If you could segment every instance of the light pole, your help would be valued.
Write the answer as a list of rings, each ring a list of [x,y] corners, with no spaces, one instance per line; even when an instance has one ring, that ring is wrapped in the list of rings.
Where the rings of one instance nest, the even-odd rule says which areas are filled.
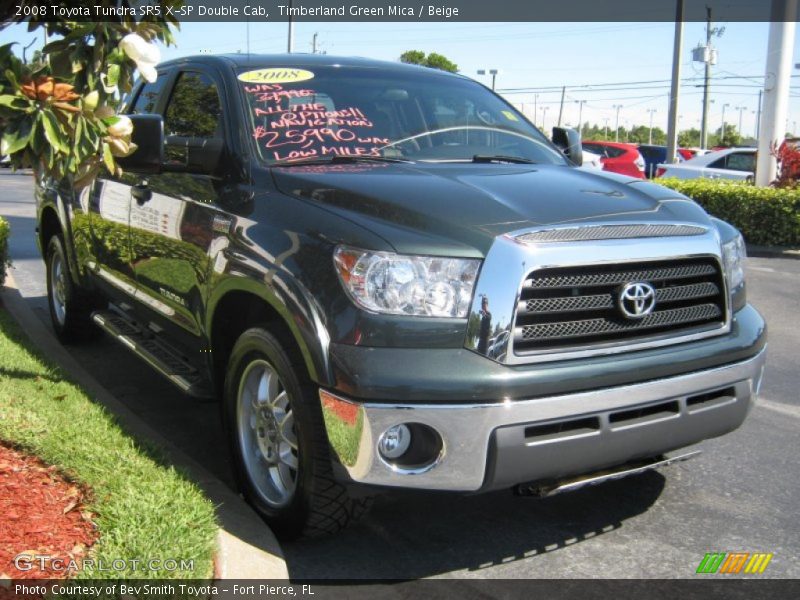
[[[613,105],[613,107],[616,111],[615,130],[615,142],[619,142],[619,115],[620,109],[624,106],[620,105]]]
[[[490,74],[492,77],[492,84],[491,88],[494,92],[495,89],[496,77],[499,73],[499,70],[495,69],[488,69],[490,70],[483,69],[477,70],[477,74],[482,75]]]
[[[740,136],[742,132],[742,114],[745,109],[746,111],[746,107],[742,106],[738,106],[734,108],[739,111],[739,119],[738,130]]]
[[[550,107],[548,106],[543,106],[541,110],[542,110],[542,130],[545,134],[546,136],[546,114]]]
[[[657,109],[653,108],[652,108],[647,110],[647,111],[650,115],[649,132],[648,140],[648,144],[652,145],[652,138],[653,120],[653,116],[657,111]]]
[[[604,117],[605,129],[604,137],[605,141],[608,141],[608,131],[609,117]]]
[[[293,51],[294,24],[294,22],[291,14],[292,8],[293,0],[289,0],[289,13],[290,11],[288,22],[287,50],[287,52],[291,54]]]
[[[578,132],[582,134],[582,112],[583,106],[586,102],[586,100],[576,100],[575,102],[579,104]]]
[[[719,142],[720,144],[724,144],[725,134],[725,108],[730,106],[729,102],[722,105],[722,115],[721,134]]]

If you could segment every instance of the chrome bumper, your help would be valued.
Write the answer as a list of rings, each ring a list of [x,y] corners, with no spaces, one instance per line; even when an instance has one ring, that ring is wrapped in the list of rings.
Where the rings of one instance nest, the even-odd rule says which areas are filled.
[[[767,348],[750,359],[718,368],[643,383],[573,394],[487,404],[414,405],[357,403],[321,390],[322,409],[331,445],[349,480],[366,484],[439,490],[474,491],[513,486],[518,483],[567,477],[674,450],[736,429],[743,421],[761,385]],[[378,441],[385,430],[400,423],[420,423],[434,429],[442,437],[442,451],[435,460],[419,468],[399,468],[384,461],[378,451]]]

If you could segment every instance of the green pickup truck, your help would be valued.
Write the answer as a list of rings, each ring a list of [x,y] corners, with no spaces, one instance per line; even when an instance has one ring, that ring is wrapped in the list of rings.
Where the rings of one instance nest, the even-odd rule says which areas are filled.
[[[649,182],[581,168],[581,140],[575,131],[555,127],[552,142],[504,99],[469,78],[411,65],[317,55],[242,55],[183,58],[159,65],[155,83],[140,82],[120,111],[133,123],[137,152],[122,160],[123,176],[103,176],[79,192],[50,181],[37,182],[38,236],[47,267],[49,305],[55,331],[67,343],[104,329],[191,396],[219,398],[241,492],[283,538],[336,531],[361,514],[376,491],[407,488],[473,493],[504,488],[539,497],[653,468],[693,455],[667,453],[734,430],[743,422],[759,388],[765,361],[766,322],[746,301],[741,234],[682,195]]]

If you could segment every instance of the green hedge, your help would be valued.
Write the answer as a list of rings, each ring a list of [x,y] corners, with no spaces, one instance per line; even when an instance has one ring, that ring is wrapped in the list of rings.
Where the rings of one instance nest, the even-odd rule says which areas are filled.
[[[7,221],[0,217],[0,287],[5,284],[6,270],[9,264],[8,255],[8,239],[10,232],[10,227]]]
[[[749,183],[722,180],[700,179],[683,180],[677,179],[658,179],[658,183],[675,190],[695,200],[710,214],[728,222],[740,230],[747,242],[754,245],[800,247],[800,189],[785,189],[756,187]]]

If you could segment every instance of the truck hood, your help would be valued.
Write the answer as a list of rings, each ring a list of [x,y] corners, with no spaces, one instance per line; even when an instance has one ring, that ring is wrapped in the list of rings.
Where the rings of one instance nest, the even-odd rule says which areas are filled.
[[[611,222],[692,222],[710,226],[712,222],[699,206],[676,192],[648,182],[607,173],[556,165],[524,165],[453,163],[441,164],[357,163],[273,168],[272,173],[277,186],[282,192],[313,201],[383,237],[397,252],[467,256],[484,256],[495,237],[504,233],[537,226],[570,223]]]

